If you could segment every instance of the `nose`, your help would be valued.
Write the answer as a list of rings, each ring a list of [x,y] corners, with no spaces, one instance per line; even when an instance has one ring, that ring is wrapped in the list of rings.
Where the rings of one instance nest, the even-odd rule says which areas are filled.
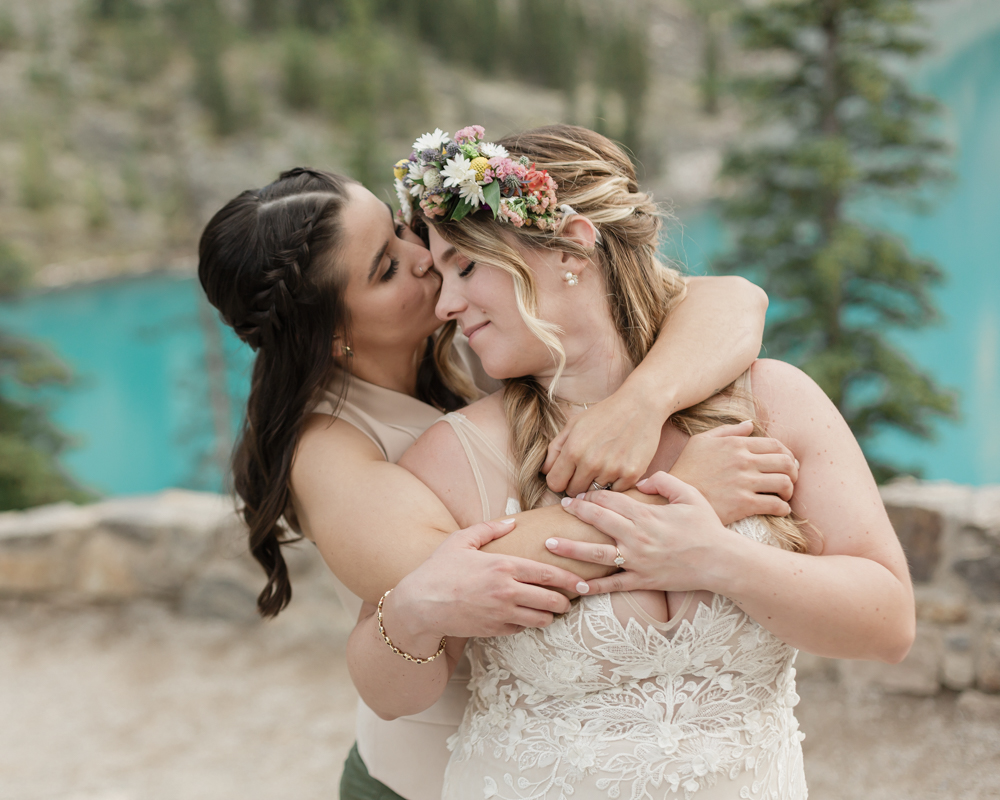
[[[454,270],[447,268],[442,276],[442,282],[437,303],[435,309],[436,316],[443,321],[448,321],[455,318],[466,309],[468,304],[461,291],[461,282],[453,276]]]
[[[433,259],[431,254],[427,247],[419,246],[419,252],[417,257],[413,261],[412,269],[414,276],[419,277],[425,276],[433,265]]]

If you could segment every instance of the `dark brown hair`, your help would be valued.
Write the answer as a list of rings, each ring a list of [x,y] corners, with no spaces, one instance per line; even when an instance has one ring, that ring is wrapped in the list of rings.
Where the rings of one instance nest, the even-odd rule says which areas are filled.
[[[268,580],[258,599],[258,611],[265,617],[275,617],[291,600],[291,584],[280,546],[300,539],[289,532],[291,466],[304,419],[322,388],[330,384],[334,376],[333,340],[340,334],[350,343],[350,315],[343,301],[344,273],[335,268],[342,232],[340,221],[351,179],[319,170],[298,168],[282,173],[277,181],[260,189],[245,191],[216,213],[203,232],[199,246],[199,279],[208,299],[242,340],[256,351],[246,413],[232,459],[233,486],[243,503],[241,514],[248,527],[250,552],[263,568]],[[443,382],[435,361],[433,342],[429,339],[418,377],[417,398],[451,411],[466,402]],[[337,394],[346,396],[348,373]]]

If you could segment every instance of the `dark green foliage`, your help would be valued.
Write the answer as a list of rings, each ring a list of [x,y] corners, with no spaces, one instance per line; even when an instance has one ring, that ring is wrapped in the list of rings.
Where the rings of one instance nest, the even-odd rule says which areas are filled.
[[[144,16],[145,9],[143,5],[135,0],[93,0],[93,16],[100,20],[134,20]]]
[[[48,422],[43,407],[12,399],[12,389],[16,387],[19,394],[48,385],[66,383],[69,376],[65,369],[42,349],[22,340],[11,337],[0,329],[0,510],[18,509],[63,500],[82,500],[87,498],[61,470],[57,460],[68,440]],[[26,283],[27,268],[7,243],[0,240],[0,299],[8,298]]]
[[[743,81],[740,88],[760,130],[755,145],[734,148],[727,156],[723,174],[741,188],[725,205],[725,214],[737,234],[737,249],[718,268],[748,271],[767,291],[779,309],[779,318],[769,324],[766,343],[769,354],[792,361],[814,378],[840,409],[864,448],[880,429],[897,428],[924,439],[932,435],[932,418],[956,414],[955,398],[914,366],[884,335],[890,327],[919,328],[937,319],[930,290],[943,277],[933,263],[912,257],[901,241],[866,224],[866,206],[876,194],[919,199],[922,187],[947,177],[943,143],[926,132],[936,110],[935,102],[912,93],[901,70],[888,68],[888,58],[913,57],[925,47],[913,34],[917,20],[911,0],[780,0],[742,12],[740,29],[746,48],[783,53],[791,68]],[[887,479],[899,470],[893,464],[872,463],[877,479]]]
[[[701,25],[703,38],[701,59],[702,65],[702,73],[699,79],[699,87],[701,91],[703,112],[710,115],[718,114],[725,81],[723,74],[723,44],[724,32],[737,0],[688,0],[688,4],[693,10]]]
[[[315,109],[322,101],[323,80],[315,41],[312,35],[305,31],[292,29],[286,33],[282,56],[282,98],[289,107],[298,110]]]
[[[617,138],[630,150],[634,158],[642,153],[641,129],[650,77],[647,35],[639,20],[620,19],[605,30],[599,42],[599,86],[606,90],[616,91],[623,100],[625,111],[624,125]]]
[[[250,0],[249,7],[249,27],[253,30],[259,32],[274,31],[283,23],[285,15],[282,0]]]
[[[562,90],[573,95],[580,81],[580,60],[585,54],[585,48],[581,46],[587,41],[587,28],[578,4],[572,0],[519,0],[515,34],[512,38],[511,51],[516,56],[515,71],[523,80]]]
[[[215,133],[222,137],[237,132],[241,121],[222,64],[222,58],[225,52],[229,37],[228,23],[217,0],[172,0],[167,7],[189,47],[195,63],[195,95],[203,108],[209,115]]]
[[[295,21],[300,27],[315,31],[327,31],[333,28],[338,21],[342,10],[342,6],[349,5],[342,0],[295,0]]]
[[[19,45],[20,37],[19,32],[16,24],[8,9],[0,9],[0,51],[15,49]]]

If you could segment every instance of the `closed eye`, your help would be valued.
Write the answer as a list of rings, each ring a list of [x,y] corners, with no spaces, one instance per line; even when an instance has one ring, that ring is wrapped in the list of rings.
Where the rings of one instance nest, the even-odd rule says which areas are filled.
[[[458,273],[459,277],[462,278],[468,277],[472,272],[475,266],[476,266],[476,262],[472,261],[467,266]]]
[[[380,279],[382,282],[386,282],[390,280],[394,277],[398,270],[399,263],[398,260],[390,258],[389,267]]]

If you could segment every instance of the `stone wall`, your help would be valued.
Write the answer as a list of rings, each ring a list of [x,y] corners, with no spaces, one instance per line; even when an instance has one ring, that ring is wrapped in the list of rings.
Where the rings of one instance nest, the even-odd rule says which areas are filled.
[[[226,618],[247,623],[256,621],[255,598],[264,585],[263,572],[247,552],[244,532],[230,498],[208,493],[170,490],[151,496],[119,498],[86,506],[64,503],[25,511],[0,513],[0,597],[68,604],[121,603],[145,600],[166,603],[182,614]],[[285,549],[295,593],[294,607],[343,616],[326,568],[313,545],[305,542]]]
[[[121,498],[81,507],[65,504],[0,515],[0,597],[70,604],[132,602],[140,599],[168,604],[182,614],[221,617],[249,624],[255,622],[255,597],[264,584],[261,570],[245,551],[244,536],[231,499],[209,494],[173,490],[147,497]],[[849,685],[929,696],[943,688],[1000,694],[1000,486],[973,488],[951,484],[908,481],[883,487],[882,494],[908,558],[915,585],[918,626],[917,640],[908,658],[900,665],[822,659],[802,654],[799,659],[800,673],[825,672]],[[285,549],[296,593],[290,610],[299,616],[323,616],[348,627],[350,623],[339,607],[326,566],[310,543]]]
[[[1000,486],[970,487],[943,482],[900,481],[882,488],[882,496],[908,558],[916,595],[917,639],[906,661],[894,666],[868,662],[840,661],[833,667],[842,680],[850,684],[874,685],[887,690],[928,695],[937,693],[942,687],[957,691],[973,689],[989,693],[1000,693]]]

